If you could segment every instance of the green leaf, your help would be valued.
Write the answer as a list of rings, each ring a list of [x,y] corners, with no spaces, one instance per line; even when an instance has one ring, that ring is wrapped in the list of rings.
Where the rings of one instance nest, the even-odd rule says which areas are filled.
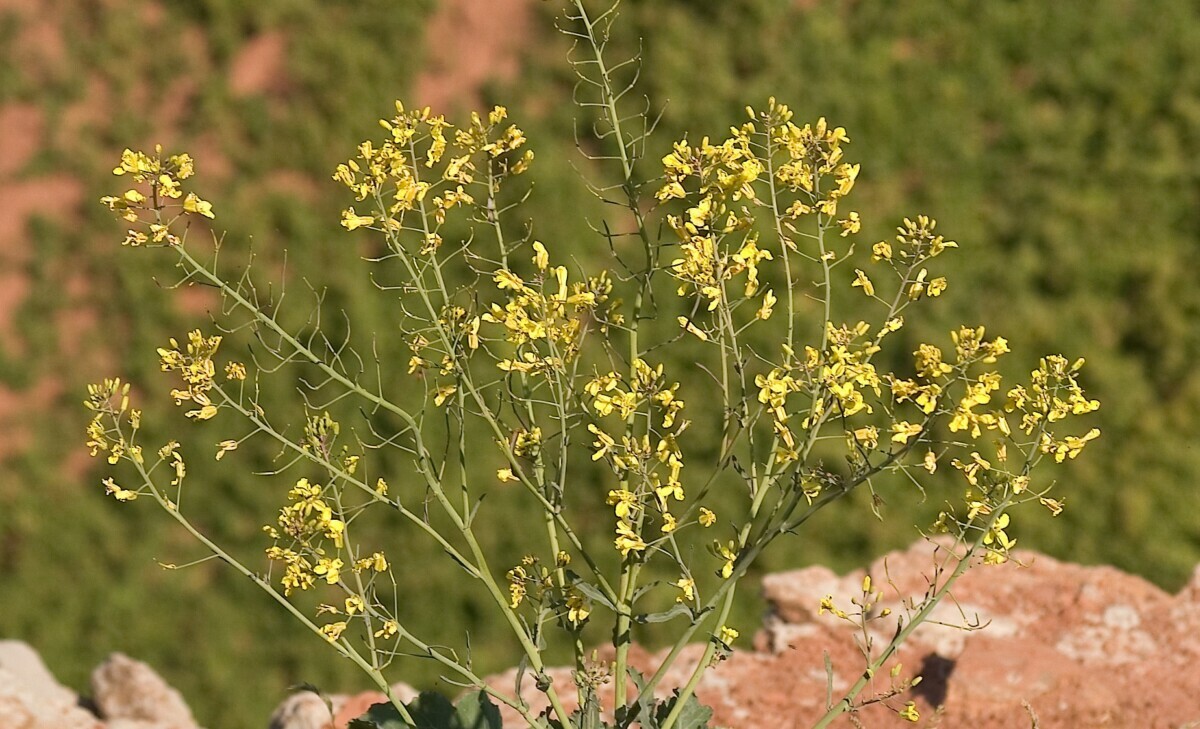
[[[630,669],[629,677],[634,685],[635,702],[627,706],[618,707],[615,712],[618,725],[627,725],[632,722],[636,721],[645,729],[654,729],[658,726],[654,721],[653,709],[655,700],[653,696],[648,696],[643,699],[639,698],[642,694],[646,685],[646,679],[640,671]]]
[[[498,708],[484,691],[480,691],[464,696],[457,705],[455,715],[456,724],[452,725],[451,729],[502,729],[501,716]]]
[[[395,706],[389,703],[380,703],[371,706],[366,713],[350,721],[347,729],[411,729],[410,725],[403,720]]]
[[[664,612],[644,614],[637,614],[633,616],[633,620],[639,624],[656,623],[666,622],[680,615],[692,615],[691,611],[688,606],[681,603],[677,603],[672,608]]]
[[[412,703],[405,705],[415,722],[415,729],[450,729],[454,726],[452,722],[455,715],[454,705],[446,698],[437,692],[428,691],[421,693]]]
[[[577,589],[587,597],[597,603],[604,606],[616,613],[616,609],[612,602],[597,588],[591,584],[583,581],[578,581],[571,586]]]
[[[388,703],[375,704],[363,715],[351,721],[347,729],[502,729],[501,716],[498,708],[482,690],[463,697],[456,707],[447,699],[437,692],[424,692],[405,707],[416,724],[410,724],[404,720],[395,706]]]
[[[708,722],[714,711],[709,707],[701,705],[694,694],[688,697],[674,726],[680,729],[708,729]],[[657,708],[655,714],[655,725],[660,726],[674,708],[678,700],[678,691],[674,696],[661,703]]]

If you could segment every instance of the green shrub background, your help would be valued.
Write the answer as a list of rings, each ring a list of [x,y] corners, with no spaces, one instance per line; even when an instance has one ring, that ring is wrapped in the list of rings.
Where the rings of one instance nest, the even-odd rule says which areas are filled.
[[[1057,519],[1035,513],[1016,519],[1020,543],[1076,562],[1114,564],[1175,591],[1200,559],[1200,450],[1195,445],[1200,406],[1200,59],[1200,6],[1171,0],[1098,0],[1089,3],[920,1],[639,0],[628,2],[619,25],[620,46],[645,53],[644,89],[656,104],[669,99],[646,173],[676,137],[720,134],[770,94],[792,106],[800,123],[824,115],[851,134],[848,158],[864,165],[852,202],[865,220],[860,246],[885,237],[902,216],[928,212],[963,247],[949,262],[950,289],[925,326],[905,336],[935,339],[961,321],[1008,336],[1015,352],[1086,355],[1104,434],[1059,486],[1069,509]],[[394,331],[387,300],[376,295],[357,260],[361,239],[339,229],[337,212],[349,200],[328,175],[399,98],[409,98],[433,0],[362,0],[358,2],[187,0],[148,14],[148,2],[37,2],[65,40],[60,63],[27,63],[20,38],[31,15],[0,9],[0,59],[0,105],[34,104],[47,120],[36,154],[6,185],[63,172],[83,182],[82,204],[65,215],[52,203],[25,225],[27,295],[11,315],[13,336],[0,338],[0,391],[24,409],[3,415],[1,437],[29,439],[0,464],[0,637],[30,641],[64,682],[83,690],[89,669],[114,649],[147,661],[183,692],[202,724],[215,727],[262,726],[287,685],[304,680],[331,690],[357,690],[365,682],[316,639],[295,632],[284,612],[215,561],[180,572],[159,570],[154,561],[182,563],[205,556],[148,505],[122,506],[104,497],[96,473],[81,467],[84,383],[120,373],[146,393],[148,444],[189,425],[167,401],[153,348],[206,320],[161,287],[173,279],[165,257],[118,249],[121,232],[94,199],[115,189],[109,172],[122,147],[161,141],[197,156],[197,190],[213,202],[231,247],[254,246],[262,274],[286,269],[297,322],[308,312],[304,281],[326,288],[326,308],[347,310],[357,336]],[[536,151],[533,194],[524,211],[541,239],[593,266],[605,265],[608,249],[586,226],[605,214],[578,178],[604,175],[575,155],[565,41],[553,31],[551,4],[532,3],[535,18],[517,80],[483,87],[482,101],[507,104]],[[457,645],[468,630],[477,667],[486,673],[509,666],[514,655],[445,559],[415,535],[389,532],[396,562],[413,564],[402,595],[412,622]],[[909,488],[887,489],[884,521],[873,519],[864,501],[833,510],[762,565],[768,570],[821,562],[844,570],[912,540],[941,502],[936,486],[925,503]],[[255,565],[264,545],[259,530],[282,500],[287,483],[246,474],[271,467],[273,452],[264,446],[217,464],[200,452],[189,459],[191,516]],[[228,64],[248,40],[271,30],[287,37],[286,82],[269,94],[237,97],[228,88]],[[522,544],[509,530],[521,506],[498,489],[488,501],[499,565],[518,560]],[[67,113],[99,78],[109,90],[105,111],[80,127]],[[415,660],[394,677],[427,687],[437,677],[430,666]],[[733,624],[752,631],[762,607],[747,597]],[[216,150],[229,164],[215,179],[206,152]],[[53,397],[21,400],[48,379]],[[289,391],[278,383],[271,400],[282,413]],[[83,275],[87,290],[70,294],[63,283]],[[309,184],[278,184],[280,170]],[[1034,365],[1013,355],[1012,373]],[[186,38],[203,35],[200,53]]]

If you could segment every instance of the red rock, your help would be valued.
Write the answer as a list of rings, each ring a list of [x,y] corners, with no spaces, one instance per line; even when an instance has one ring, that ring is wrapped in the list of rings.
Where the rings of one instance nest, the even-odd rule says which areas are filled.
[[[1144,580],[1109,567],[1086,567],[1063,563],[1033,552],[1017,551],[1009,564],[968,570],[926,624],[916,629],[896,656],[905,677],[923,676],[921,685],[891,700],[892,710],[876,704],[857,715],[868,726],[911,726],[893,713],[911,699],[927,719],[941,707],[940,726],[979,729],[1029,729],[1032,709],[1043,727],[1179,727],[1200,721],[1200,683],[1193,667],[1200,658],[1200,568],[1180,594],[1172,596]],[[880,606],[892,608],[892,618],[871,623],[876,650],[888,644],[906,600],[921,601],[948,545],[921,541],[904,551],[892,553],[863,569],[840,577],[822,566],[765,576],[762,587],[771,609],[750,651],[739,651],[704,676],[696,695],[715,710],[713,724],[748,729],[811,726],[825,710],[827,682],[825,655],[831,660],[834,701],[857,680],[865,664],[850,625],[830,614],[817,615],[821,597],[832,594],[835,604],[849,610],[868,572],[885,595]],[[702,648],[692,645],[662,684],[668,687],[684,683]],[[666,653],[652,655],[634,650],[632,662],[644,671],[652,670]],[[488,679],[498,689],[512,687],[513,671]],[[888,688],[887,670],[877,673],[876,690]],[[514,712],[506,711],[505,726],[520,725]],[[851,727],[844,716],[833,727]],[[537,708],[545,703],[526,695]]]

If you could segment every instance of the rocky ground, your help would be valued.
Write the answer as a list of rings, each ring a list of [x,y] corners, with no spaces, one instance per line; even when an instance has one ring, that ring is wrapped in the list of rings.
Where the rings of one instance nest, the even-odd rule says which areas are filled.
[[[918,687],[889,701],[893,709],[913,700],[922,716],[918,725],[983,729],[1074,727],[1200,728],[1200,572],[1175,596],[1141,579],[1108,567],[1088,567],[1060,562],[1032,552],[1018,551],[1014,563],[968,572],[929,623],[917,630],[898,655],[902,677],[924,676]],[[901,615],[904,601],[924,595],[933,568],[936,545],[920,541],[908,550],[891,554],[864,570],[840,577],[822,566],[770,575],[762,583],[770,608],[750,650],[741,650],[709,673],[697,689],[700,699],[715,709],[714,724],[749,729],[809,726],[823,710],[829,677],[824,666],[829,654],[834,694],[851,685],[861,671],[862,659],[849,626],[828,613],[817,614],[822,596],[833,595],[835,604],[846,606],[860,591],[865,573],[885,590],[883,606]],[[0,642],[0,729],[197,729],[184,699],[146,665],[116,653],[93,671],[90,697],[83,698],[58,684],[30,646],[14,641]],[[333,712],[314,694],[297,694],[283,701],[266,724],[272,729],[340,729],[382,695],[368,692],[331,698]],[[909,726],[879,703],[858,714],[864,726]],[[700,653],[700,645],[683,653],[678,671],[662,683],[677,686]],[[895,626],[884,619],[872,624],[876,646],[885,644]],[[550,675],[562,686],[571,686],[570,670],[554,668]],[[635,650],[635,662],[647,669],[658,656]],[[512,671],[490,679],[506,690],[513,685]],[[878,679],[878,691],[887,689],[887,675]],[[412,696],[410,687],[398,685],[401,696]],[[536,705],[535,690],[530,685],[527,700]],[[985,626],[978,630],[963,630],[964,625]]]

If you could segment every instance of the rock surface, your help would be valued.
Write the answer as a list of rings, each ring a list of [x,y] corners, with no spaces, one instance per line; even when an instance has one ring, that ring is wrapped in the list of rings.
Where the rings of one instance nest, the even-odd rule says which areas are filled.
[[[46,667],[37,653],[27,645],[18,641],[0,641],[0,727],[7,729],[102,729],[103,725],[91,714],[78,706],[79,700],[75,693],[59,684]]]
[[[326,729],[331,726],[343,728],[352,720],[364,714],[371,706],[389,700],[381,691],[369,691],[351,695],[334,694],[328,697],[329,703],[316,694],[306,691],[293,694],[284,700],[273,713],[269,722],[269,729]],[[392,694],[405,703],[412,701],[419,694],[414,688],[404,683],[396,683],[391,686]]]
[[[92,677],[93,699],[85,700],[58,683],[32,648],[18,641],[0,641],[0,729],[198,729],[183,698],[148,666],[118,653],[111,656],[94,671]]]
[[[1142,579],[1108,567],[1087,567],[1065,563],[1031,552],[1017,551],[1009,564],[969,570],[925,624],[917,628],[860,699],[888,690],[890,668],[899,662],[901,679],[922,676],[920,685],[858,712],[858,720],[871,727],[910,726],[894,712],[913,700],[925,726],[1018,729],[1061,727],[1168,728],[1200,727],[1200,567],[1181,592],[1172,596]],[[878,560],[868,568],[841,577],[821,566],[765,576],[762,588],[770,609],[752,643],[706,673],[696,692],[715,711],[713,725],[750,729],[811,726],[824,710],[829,683],[836,698],[857,680],[865,665],[851,625],[818,607],[825,596],[849,613],[867,574],[884,597],[874,611],[892,610],[869,624],[868,636],[878,652],[890,639],[907,604],[921,599],[932,581],[945,579],[937,566],[947,547],[924,541]],[[197,729],[184,699],[147,665],[116,653],[92,674],[94,696],[89,702],[58,683],[32,648],[16,641],[0,641],[0,729]],[[385,697],[379,692],[329,696],[330,704],[310,692],[287,696],[270,718],[269,729],[344,729],[349,721]],[[702,644],[686,647],[661,686],[682,686],[703,652]],[[652,654],[634,646],[630,661],[645,673],[654,670],[665,653]],[[546,673],[565,695],[573,693],[572,670],[552,667]],[[488,679],[500,692],[512,691],[515,669]],[[545,705],[527,673],[524,696],[537,712]],[[406,702],[417,692],[399,683],[391,689]],[[520,717],[505,710],[505,727],[521,727]],[[853,726],[844,716],[831,726]]]
[[[1087,567],[1065,563],[1031,552],[1018,550],[1009,564],[970,570],[956,585],[951,594],[913,634],[860,698],[887,691],[889,667],[901,663],[901,678],[924,677],[920,685],[857,714],[864,726],[911,726],[894,712],[913,700],[925,726],[1020,729],[1032,727],[1121,727],[1133,729],[1200,727],[1200,568],[1180,594],[1173,596],[1142,579],[1108,567]],[[825,711],[827,687],[831,682],[835,700],[859,678],[865,665],[851,625],[828,612],[818,614],[822,598],[830,594],[835,605],[852,613],[851,598],[860,597],[865,574],[885,593],[877,609],[891,608],[891,616],[869,623],[876,652],[890,641],[906,601],[921,601],[946,547],[923,541],[843,577],[821,566],[770,575],[762,583],[769,610],[751,650],[740,650],[703,676],[696,695],[715,710],[713,725],[750,729],[811,726]],[[703,651],[699,645],[687,647],[661,685],[682,686]],[[666,653],[652,655],[635,650],[630,660],[644,672],[653,671]],[[488,679],[496,688],[510,689],[516,674],[512,671]],[[550,670],[555,686],[572,688],[569,670]],[[544,705],[529,681],[526,699],[540,710]],[[516,714],[505,713],[505,726],[518,725]],[[844,716],[831,726],[852,727]],[[826,655],[833,671],[825,672]]]
[[[108,721],[109,729],[135,729],[140,723],[160,729],[195,729],[197,725],[181,695],[147,665],[115,652],[92,672],[91,681],[94,702],[101,716]]]

